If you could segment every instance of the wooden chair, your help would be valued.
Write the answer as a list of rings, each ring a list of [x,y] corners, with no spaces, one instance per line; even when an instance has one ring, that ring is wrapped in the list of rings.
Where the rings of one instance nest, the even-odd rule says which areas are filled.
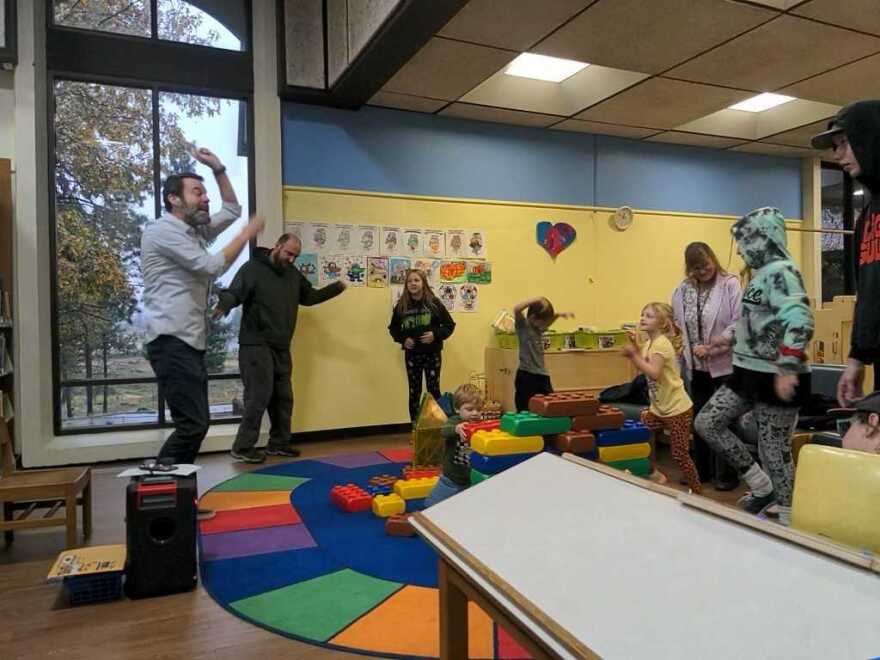
[[[14,530],[55,526],[66,526],[66,548],[77,547],[77,503],[83,506],[83,530],[85,538],[90,535],[92,525],[90,468],[80,467],[16,471],[12,441],[6,421],[0,417],[0,501],[3,505],[3,518],[0,524],[7,544],[12,543]],[[44,515],[32,515],[36,511],[48,507]],[[64,511],[58,514],[62,506]]]

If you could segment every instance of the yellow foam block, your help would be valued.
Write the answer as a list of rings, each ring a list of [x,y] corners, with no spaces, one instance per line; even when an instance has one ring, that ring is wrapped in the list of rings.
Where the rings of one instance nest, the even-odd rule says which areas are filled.
[[[397,494],[392,493],[387,495],[378,495],[373,498],[372,503],[372,512],[379,517],[387,517],[405,512],[406,506],[405,501]]]
[[[602,447],[599,448],[599,460],[604,463],[607,463],[616,461],[649,458],[651,454],[651,447],[649,443],[637,443],[633,444]]]
[[[480,430],[473,434],[471,441],[471,446],[473,450],[485,456],[494,456],[525,453],[536,453],[542,451],[544,447],[544,441],[542,436],[514,436],[504,431],[496,430]]]
[[[424,498],[430,493],[438,481],[439,477],[427,477],[408,480],[399,480],[394,483],[394,492],[404,500]]]
[[[880,455],[816,445],[804,445],[799,453],[792,507],[792,527],[823,536],[838,542],[880,554]]]

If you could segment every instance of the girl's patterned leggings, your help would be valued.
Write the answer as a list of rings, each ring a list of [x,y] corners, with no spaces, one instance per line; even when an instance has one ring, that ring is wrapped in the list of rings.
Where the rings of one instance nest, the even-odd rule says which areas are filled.
[[[422,373],[424,376],[427,390],[435,399],[439,399],[441,395],[439,386],[441,366],[442,361],[440,352],[419,354],[408,352],[405,357],[405,362],[409,388],[409,410],[411,419],[414,423],[419,413],[422,389]]]
[[[654,432],[665,429],[668,433],[673,458],[681,470],[691,490],[695,493],[701,493],[701,484],[696,467],[689,453],[691,434],[691,427],[693,416],[693,408],[675,416],[661,417],[656,415],[648,410],[644,410],[641,415],[642,423]]]

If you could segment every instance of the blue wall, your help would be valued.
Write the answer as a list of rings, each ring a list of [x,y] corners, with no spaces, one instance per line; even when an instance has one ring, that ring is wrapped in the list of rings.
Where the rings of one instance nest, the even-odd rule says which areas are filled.
[[[432,115],[366,107],[356,112],[289,103],[283,107],[283,178],[286,185],[331,187],[407,194],[614,207],[626,204],[636,208],[701,213],[740,215],[759,206],[778,206],[786,217],[801,218],[800,164],[798,160],[564,132],[444,118]]]

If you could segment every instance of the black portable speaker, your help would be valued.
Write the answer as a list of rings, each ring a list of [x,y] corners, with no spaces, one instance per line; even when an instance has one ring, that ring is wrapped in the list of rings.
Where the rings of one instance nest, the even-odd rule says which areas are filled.
[[[151,475],[133,478],[127,487],[126,520],[127,533],[126,594],[131,598],[140,598],[190,590],[197,585],[196,539],[197,535],[197,488],[195,476]]]

